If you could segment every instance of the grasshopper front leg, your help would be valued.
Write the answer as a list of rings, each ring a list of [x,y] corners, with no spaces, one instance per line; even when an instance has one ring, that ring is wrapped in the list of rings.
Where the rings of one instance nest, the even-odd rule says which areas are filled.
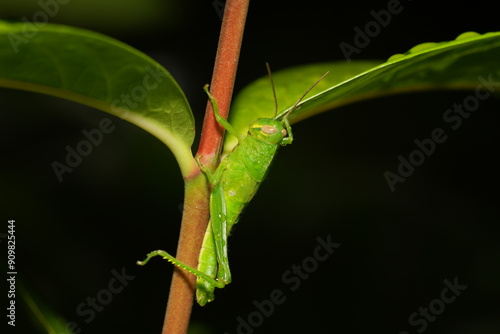
[[[285,146],[291,144],[293,141],[293,135],[291,127],[289,122],[287,118],[286,117],[283,121],[285,125],[285,128],[287,132],[287,136],[283,138],[282,143],[281,141],[281,146]]]
[[[230,125],[230,123],[219,114],[217,101],[208,89],[209,85],[207,83],[204,87],[204,89],[210,100],[212,104],[214,113],[214,116],[219,124],[227,131],[234,136],[240,141],[241,141],[242,137],[234,128],[234,127]]]

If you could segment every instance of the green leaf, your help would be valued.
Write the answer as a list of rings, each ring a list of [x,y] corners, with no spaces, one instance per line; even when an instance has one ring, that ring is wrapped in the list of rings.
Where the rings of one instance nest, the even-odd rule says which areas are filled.
[[[67,327],[68,321],[50,307],[50,305],[43,300],[38,293],[28,290],[25,286],[22,281],[18,282],[17,283],[19,291],[30,317],[32,318],[32,324],[37,327],[40,333],[59,334],[70,334],[75,333]]]
[[[279,110],[286,110],[295,104],[298,99],[324,74],[328,71],[331,72],[309,92],[307,96],[312,96],[349,79],[356,75],[381,63],[381,61],[361,61],[352,63],[341,62],[319,63],[300,66],[279,71],[272,73],[272,77],[275,87]],[[268,76],[264,76],[250,84],[240,91],[234,100],[231,108],[230,117],[230,123],[240,134],[246,134],[249,124],[256,119],[266,117],[274,117],[275,111],[275,104],[272,89],[271,82]],[[237,138],[227,133],[225,134],[224,154],[229,153],[237,143]],[[265,68],[263,65],[263,73]]]
[[[0,22],[0,86],[31,91],[56,96],[96,108],[122,118],[142,128],[155,136],[169,147],[178,161],[182,174],[186,176],[196,164],[192,156],[191,148],[194,138],[194,119],[188,103],[181,89],[169,73],[155,61],[139,51],[127,45],[109,37],[85,30],[59,25],[48,24],[42,27],[28,22],[22,23],[10,23]]]
[[[337,62],[307,65],[284,70],[273,75],[278,100],[284,108],[280,108],[280,115],[284,114],[294,103],[327,69],[329,74],[289,116],[290,123],[295,123],[319,113],[362,100],[393,94],[427,90],[446,89],[475,89],[482,86],[488,81],[492,87],[500,86],[500,82],[494,80],[500,76],[500,32],[481,34],[469,32],[462,34],[453,41],[436,43],[424,43],[414,47],[404,54],[393,55],[386,63],[362,62]],[[259,117],[272,117],[274,108],[271,89],[268,78],[262,78],[248,85],[235,99],[230,120],[240,133],[245,133],[250,122]],[[227,135],[224,151],[230,152],[236,143],[235,137]]]

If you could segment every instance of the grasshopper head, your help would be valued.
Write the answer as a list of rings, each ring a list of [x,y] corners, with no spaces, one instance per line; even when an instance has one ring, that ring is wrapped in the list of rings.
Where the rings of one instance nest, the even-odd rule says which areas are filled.
[[[280,144],[285,137],[287,136],[287,132],[283,125],[281,121],[269,118],[262,118],[257,120],[250,124],[249,131],[249,135],[254,137],[262,141],[272,144]]]

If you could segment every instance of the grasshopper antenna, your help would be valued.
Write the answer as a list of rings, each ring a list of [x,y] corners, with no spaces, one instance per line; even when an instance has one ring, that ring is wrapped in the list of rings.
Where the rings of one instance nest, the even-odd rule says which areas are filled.
[[[302,95],[284,116],[283,119],[284,121],[290,114],[290,113],[296,109],[298,105],[305,97],[319,82],[323,80],[325,76],[329,74],[329,71],[328,71],[320,77],[306,92]]]
[[[277,117],[278,109],[278,104],[275,89],[274,83],[272,77],[272,75],[269,63],[267,62],[266,61],[266,66],[271,84],[273,93],[274,100],[275,106],[275,115],[274,113],[275,118]]]

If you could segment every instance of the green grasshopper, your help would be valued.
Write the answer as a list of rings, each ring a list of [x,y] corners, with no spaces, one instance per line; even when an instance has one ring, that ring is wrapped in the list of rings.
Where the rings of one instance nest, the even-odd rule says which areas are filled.
[[[216,100],[208,90],[208,84],[204,89],[212,103],[215,117],[218,123],[227,131],[238,138],[239,143],[235,147],[232,152],[225,157],[213,174],[198,161],[201,169],[206,175],[212,186],[210,198],[210,220],[204,238],[198,261],[198,268],[196,269],[185,264],[163,250],[157,250],[149,253],[144,261],[138,261],[138,265],[145,265],[153,256],[160,256],[187,271],[197,276],[196,300],[202,306],[209,302],[214,300],[214,288],[222,288],[231,282],[227,250],[227,238],[233,225],[237,223],[242,210],[251,200],[266,176],[279,147],[291,144],[293,140],[292,130],[288,118],[290,114],[316,84],[320,82],[328,73],[326,73],[303,94],[284,116],[280,122],[277,115],[278,109],[275,91],[269,66],[266,64],[272,86],[275,103],[275,118],[260,118],[250,124],[246,137],[241,135],[219,114]]]

